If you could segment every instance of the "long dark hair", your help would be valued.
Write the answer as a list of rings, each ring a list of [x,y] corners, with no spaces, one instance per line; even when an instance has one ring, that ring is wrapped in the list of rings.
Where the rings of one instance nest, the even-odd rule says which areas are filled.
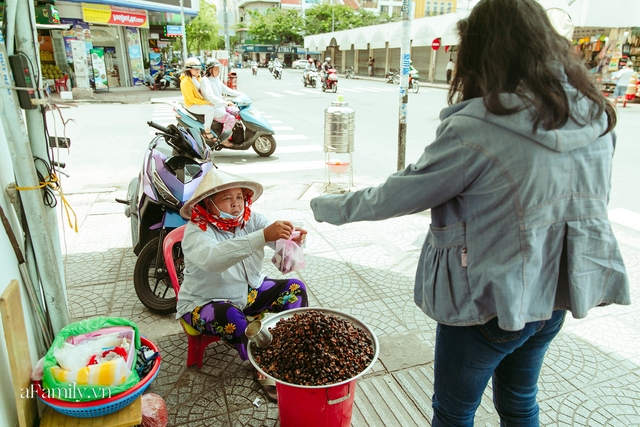
[[[615,127],[616,117],[614,108],[598,90],[593,79],[568,40],[559,35],[552,26],[544,10],[536,0],[481,0],[467,18],[459,21],[457,25],[461,39],[459,47],[455,74],[449,90],[448,100],[450,104],[482,96],[488,110],[495,115],[510,115],[518,110],[505,107],[500,100],[500,93],[516,93],[535,108],[534,129],[541,125],[547,130],[561,128],[570,118],[582,124],[606,112],[608,119],[607,133]],[[579,93],[592,101],[588,117],[575,117],[570,109],[569,100],[555,69],[553,63],[562,65],[568,81]]]

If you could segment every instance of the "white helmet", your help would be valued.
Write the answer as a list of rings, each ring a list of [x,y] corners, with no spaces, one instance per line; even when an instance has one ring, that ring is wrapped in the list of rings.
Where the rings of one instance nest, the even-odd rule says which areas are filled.
[[[201,64],[199,60],[198,59],[194,57],[189,57],[185,62],[185,68],[189,69],[192,68],[201,68]]]
[[[331,61],[331,57],[326,57],[325,60],[326,61],[330,62]]]

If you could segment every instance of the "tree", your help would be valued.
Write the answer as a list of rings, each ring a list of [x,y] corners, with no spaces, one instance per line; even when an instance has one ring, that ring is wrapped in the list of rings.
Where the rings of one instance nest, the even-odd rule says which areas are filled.
[[[390,22],[394,22],[400,20],[400,15],[395,15],[391,17],[387,15],[376,15],[375,13],[365,10],[356,11],[350,7],[345,5],[338,5],[330,3],[321,3],[306,11],[306,20],[305,25],[306,35],[311,35],[338,31]]]
[[[216,7],[204,0],[199,0],[199,5],[200,9],[197,17],[188,24],[186,26],[187,46],[189,51],[196,52],[203,50],[215,50],[224,45],[224,42],[218,34],[219,26],[216,14]]]
[[[282,43],[301,43],[303,38],[302,33],[304,22],[296,10],[286,10],[274,8],[269,8],[264,15],[256,10],[250,11],[251,21],[248,31],[254,41],[261,43],[270,43],[276,45],[276,54]]]

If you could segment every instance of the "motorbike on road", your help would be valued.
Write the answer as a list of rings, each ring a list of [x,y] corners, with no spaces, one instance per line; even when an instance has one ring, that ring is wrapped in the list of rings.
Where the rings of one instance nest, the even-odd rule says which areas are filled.
[[[257,75],[258,67],[258,65],[257,64],[253,64],[251,67],[252,73],[253,76]]]
[[[283,68],[281,64],[277,63],[279,64],[274,64],[273,71],[274,80],[275,79],[281,79],[282,77],[282,72]]]
[[[317,71],[313,69],[305,69],[303,72],[302,79],[304,86],[305,87],[310,86],[314,88],[316,88],[317,84]]]
[[[419,73],[416,71],[409,73],[409,80],[408,89],[414,93],[418,94],[419,88]]]
[[[139,175],[130,182],[126,200],[115,200],[126,205],[125,214],[131,221],[131,228],[133,252],[137,255],[133,278],[135,291],[142,304],[156,314],[169,314],[176,311],[176,296],[169,277],[163,255],[163,241],[168,232],[186,223],[179,213],[180,207],[191,197],[205,174],[215,166],[212,162],[210,149],[204,144],[199,130],[172,125],[165,127],[150,121],[148,125],[158,130],[148,146]],[[180,247],[174,246],[174,257],[177,272],[181,275],[184,265]]]
[[[322,82],[322,92],[328,91],[332,91],[334,94],[337,90],[338,82],[338,77],[336,68],[330,68],[326,71],[326,75]]]
[[[232,137],[228,140],[234,144],[230,148],[216,142],[212,148],[217,151],[224,149],[239,150],[247,150],[251,147],[260,157],[267,157],[273,154],[276,148],[276,142],[273,136],[275,133],[272,127],[256,109],[252,106],[252,101],[248,95],[243,93],[232,100],[239,109],[238,120],[232,131]],[[174,110],[178,123],[188,128],[195,128],[200,131],[204,131],[204,116],[195,114],[188,111],[182,105],[174,104]],[[214,120],[211,129],[216,137],[222,132],[223,124]]]

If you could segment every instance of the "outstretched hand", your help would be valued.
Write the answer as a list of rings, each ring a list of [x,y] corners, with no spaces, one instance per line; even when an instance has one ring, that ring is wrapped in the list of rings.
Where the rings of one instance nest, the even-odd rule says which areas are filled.
[[[266,227],[263,231],[266,242],[275,241],[279,239],[288,239],[295,227],[292,223],[288,221],[279,220]]]

